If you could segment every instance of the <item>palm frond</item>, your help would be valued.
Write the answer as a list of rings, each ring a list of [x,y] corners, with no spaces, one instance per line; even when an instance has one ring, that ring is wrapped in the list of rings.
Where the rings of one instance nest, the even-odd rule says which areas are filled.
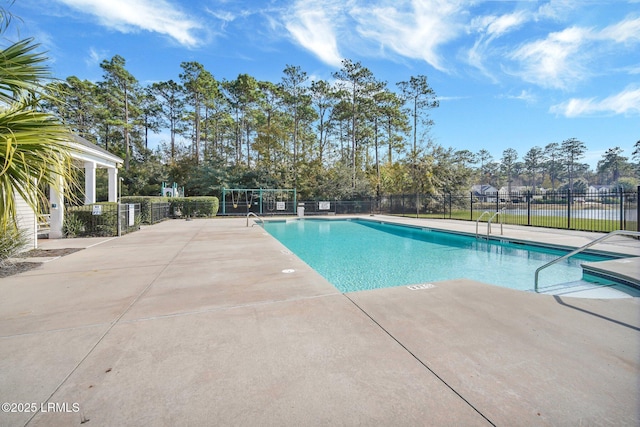
[[[31,39],[26,39],[15,43],[0,51],[0,103],[9,104],[18,101],[22,98],[25,91],[31,93],[43,95],[45,92],[45,87],[41,82],[51,77],[48,68],[45,63],[47,59],[43,53],[34,51],[40,46]]]
[[[15,194],[19,194],[32,209],[37,210],[39,201],[47,197],[39,184],[46,184],[60,191],[74,182],[72,169],[71,152],[68,143],[71,135],[56,119],[47,113],[23,107],[31,101],[14,103],[0,112],[0,225],[15,219],[16,207]]]

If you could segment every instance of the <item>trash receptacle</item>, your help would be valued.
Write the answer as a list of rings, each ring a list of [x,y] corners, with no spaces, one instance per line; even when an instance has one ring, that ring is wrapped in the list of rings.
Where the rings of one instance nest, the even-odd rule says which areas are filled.
[[[302,204],[298,204],[297,211],[298,218],[299,217],[304,217],[304,212],[305,210],[304,203],[300,203]]]

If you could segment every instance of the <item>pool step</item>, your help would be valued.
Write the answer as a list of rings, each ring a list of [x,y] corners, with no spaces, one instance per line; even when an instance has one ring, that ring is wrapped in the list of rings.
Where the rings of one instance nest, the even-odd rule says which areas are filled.
[[[582,264],[583,274],[586,275],[588,280],[600,278],[611,281],[635,287],[640,289],[640,257],[631,257],[611,260],[607,261],[589,262]]]
[[[605,283],[600,283],[584,280],[575,281],[564,283],[542,288],[540,288],[539,293],[560,296],[566,296],[582,298],[621,298],[640,297],[640,289],[633,287],[611,282]]]

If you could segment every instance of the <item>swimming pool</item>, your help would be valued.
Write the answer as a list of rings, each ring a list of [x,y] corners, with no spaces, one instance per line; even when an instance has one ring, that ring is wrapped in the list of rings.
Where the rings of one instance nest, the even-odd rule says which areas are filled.
[[[477,239],[472,236],[462,235],[423,228],[410,227],[362,219],[304,219],[300,220],[265,221],[265,230],[318,272],[342,292],[347,292],[464,278],[514,289],[529,290],[534,289],[534,272],[539,267],[567,252],[556,249],[496,240]],[[582,280],[581,262],[605,260],[612,258],[597,255],[581,254],[544,270],[540,275],[540,284],[547,285]]]

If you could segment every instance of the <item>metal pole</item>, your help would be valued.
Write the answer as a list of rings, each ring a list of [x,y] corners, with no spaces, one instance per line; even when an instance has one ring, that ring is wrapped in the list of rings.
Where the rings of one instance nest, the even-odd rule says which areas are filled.
[[[223,186],[222,191],[222,214],[225,215],[226,213],[226,190]]]
[[[531,201],[532,199],[531,192],[529,189],[527,192],[527,225],[531,225]]]
[[[472,222],[473,218],[473,192],[470,192],[470,219]]]
[[[636,231],[640,231],[640,186],[638,186],[636,190]]]
[[[568,189],[567,192],[567,229],[570,229],[571,225],[571,212],[572,194],[571,189]]]
[[[121,220],[121,205],[118,201],[116,208],[117,206],[117,236],[120,237],[121,237],[121,231],[122,227]]]
[[[624,224],[624,195],[622,186],[619,186],[619,204],[620,214],[619,212],[620,229],[623,230],[625,229]]]

